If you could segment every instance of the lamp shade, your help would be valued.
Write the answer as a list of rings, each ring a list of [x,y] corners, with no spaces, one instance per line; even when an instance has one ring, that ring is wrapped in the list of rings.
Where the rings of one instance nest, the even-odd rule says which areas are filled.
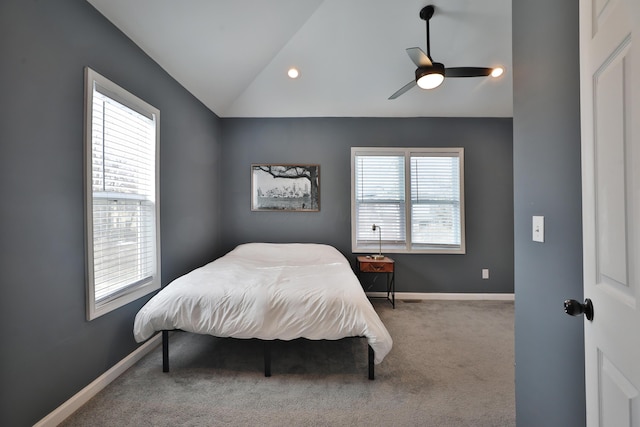
[[[443,64],[435,62],[433,62],[431,66],[420,67],[415,71],[416,82],[419,87],[423,89],[432,89],[437,87],[443,82],[444,78],[445,69]]]

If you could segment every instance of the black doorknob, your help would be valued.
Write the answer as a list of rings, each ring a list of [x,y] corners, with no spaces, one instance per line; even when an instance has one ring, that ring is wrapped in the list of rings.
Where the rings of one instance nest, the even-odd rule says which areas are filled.
[[[572,299],[564,301],[564,308],[566,313],[572,316],[576,316],[584,314],[589,321],[592,321],[594,314],[593,305],[590,299],[586,298],[584,304]]]

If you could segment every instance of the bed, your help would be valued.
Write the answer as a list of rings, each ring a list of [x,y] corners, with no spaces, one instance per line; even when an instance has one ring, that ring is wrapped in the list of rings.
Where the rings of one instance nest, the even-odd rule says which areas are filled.
[[[291,340],[301,338],[312,340],[334,340],[350,337],[365,337],[368,344],[368,370],[370,379],[374,379],[374,364],[380,364],[392,347],[392,339],[364,292],[347,259],[334,247],[322,244],[285,243],[249,243],[240,245],[225,255],[172,281],[145,304],[136,315],[133,332],[136,341],[142,342],[162,330],[163,342],[163,371],[169,371],[168,349],[169,331],[178,330],[215,336],[245,339],[255,338],[265,341],[265,376],[271,376],[270,343],[275,340]]]

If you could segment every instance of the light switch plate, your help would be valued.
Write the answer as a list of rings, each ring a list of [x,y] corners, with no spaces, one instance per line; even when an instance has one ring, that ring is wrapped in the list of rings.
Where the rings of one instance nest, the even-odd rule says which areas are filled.
[[[533,241],[538,242],[544,242],[544,216],[532,216],[532,237]]]

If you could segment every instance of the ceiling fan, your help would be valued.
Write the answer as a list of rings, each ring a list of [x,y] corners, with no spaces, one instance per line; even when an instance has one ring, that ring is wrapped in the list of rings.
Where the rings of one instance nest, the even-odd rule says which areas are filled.
[[[434,13],[434,5],[428,5],[421,9],[419,16],[426,22],[426,42],[427,54],[419,47],[406,48],[406,51],[410,58],[415,64],[418,67],[415,72],[415,79],[410,82],[401,88],[387,99],[395,99],[417,85],[424,89],[432,89],[438,87],[443,81],[445,77],[483,77],[488,76],[499,77],[505,70],[500,67],[495,68],[479,67],[453,67],[447,68],[441,63],[433,62],[430,51],[430,43],[429,22]]]

